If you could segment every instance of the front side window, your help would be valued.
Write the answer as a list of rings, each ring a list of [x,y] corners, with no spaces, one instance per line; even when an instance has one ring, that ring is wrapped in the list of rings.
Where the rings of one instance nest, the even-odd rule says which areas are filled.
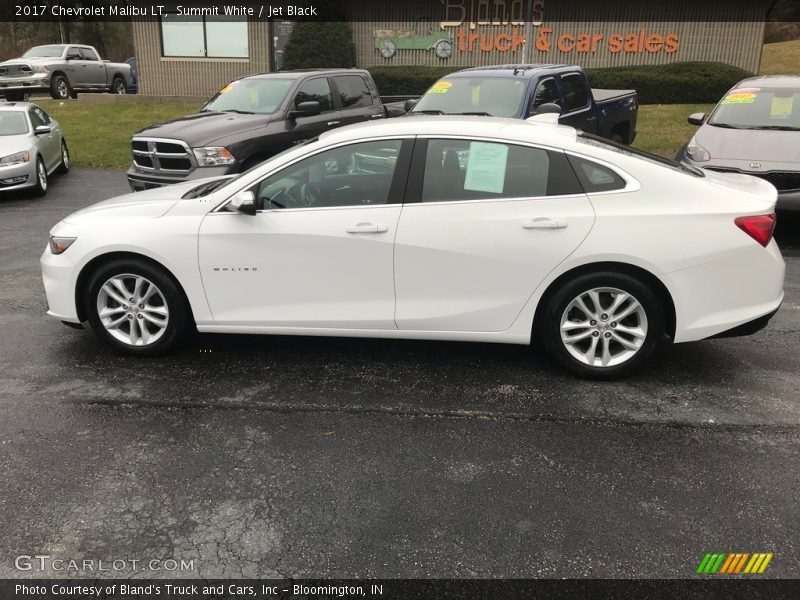
[[[344,76],[336,76],[335,79],[343,108],[353,108],[373,105],[372,97],[364,79],[356,75],[346,75]]]
[[[66,53],[66,59],[75,60],[82,60],[82,55],[81,57],[80,49],[75,47],[70,47]]]
[[[399,202],[400,198],[389,198],[393,178],[403,140],[387,140],[356,143],[327,150],[300,161],[265,179],[255,186],[256,205],[258,210],[382,205]]]
[[[321,112],[329,111],[333,109],[333,98],[327,78],[323,77],[309,80],[302,83],[299,88],[294,101],[295,109],[301,102],[314,101],[319,101]]]
[[[43,111],[37,107],[32,107],[29,113],[32,124],[35,130],[36,127],[48,125],[50,121],[49,116]]]
[[[536,88],[532,101],[531,108],[528,113],[532,115],[536,113],[536,109],[543,104],[549,103],[560,104],[560,98],[558,88],[554,78],[550,78],[540,81]]]
[[[167,15],[161,21],[163,57],[190,57],[249,58],[249,36],[247,22],[239,18],[221,16],[195,17],[187,16]]]
[[[463,200],[522,198],[582,193],[581,187],[563,153],[528,147],[486,141],[466,140],[433,139],[428,141],[421,197],[422,202],[456,201]]]
[[[586,108],[589,104],[589,95],[584,78],[579,74],[563,76],[561,79],[564,90],[565,111],[570,112]]]

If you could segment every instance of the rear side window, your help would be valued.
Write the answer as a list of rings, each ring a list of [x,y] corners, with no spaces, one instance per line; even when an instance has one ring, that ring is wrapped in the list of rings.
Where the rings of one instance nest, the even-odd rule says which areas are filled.
[[[430,139],[427,146],[421,197],[422,202],[457,201],[481,199],[503,199],[548,196],[583,193],[572,169],[564,154],[531,147],[473,140]]]
[[[626,186],[625,180],[614,171],[600,164],[575,156],[569,156],[568,158],[574,169],[586,193],[593,193],[617,190],[622,189]]]
[[[91,49],[85,48],[81,48],[80,50],[83,60],[92,61],[99,61],[99,58],[96,53]]]
[[[531,115],[535,114],[537,108],[543,104],[548,103],[560,104],[560,98],[556,82],[554,78],[550,78],[540,81],[536,88],[529,112]]]
[[[311,101],[316,101],[320,103],[321,112],[329,111],[333,109],[333,98],[327,78],[316,78],[302,83],[295,98],[295,107],[302,102]]]
[[[342,108],[354,108],[364,106],[371,106],[373,103],[371,94],[364,79],[357,75],[335,76],[335,81],[341,98]]]
[[[565,112],[570,112],[584,108],[589,105],[589,95],[584,78],[578,74],[572,74],[561,77],[561,81],[564,88],[565,106]]]

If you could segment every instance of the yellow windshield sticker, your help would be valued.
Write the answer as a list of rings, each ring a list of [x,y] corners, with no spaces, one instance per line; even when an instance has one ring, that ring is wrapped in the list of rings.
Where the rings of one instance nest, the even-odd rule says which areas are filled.
[[[220,94],[224,94],[230,92],[237,83],[238,85],[238,81],[233,81],[228,84],[219,91]]]
[[[792,114],[793,102],[793,96],[789,96],[787,97],[774,97],[772,101],[770,113],[771,117],[787,117]]]
[[[502,193],[504,186],[508,155],[508,147],[504,144],[477,142],[471,142],[464,186],[465,190],[494,193],[498,194]]]
[[[452,83],[447,81],[441,81],[434,84],[431,88],[428,93],[438,94],[442,94],[447,93],[452,86]]]
[[[737,91],[729,94],[721,101],[721,104],[751,104],[755,102],[756,97],[755,93]]]

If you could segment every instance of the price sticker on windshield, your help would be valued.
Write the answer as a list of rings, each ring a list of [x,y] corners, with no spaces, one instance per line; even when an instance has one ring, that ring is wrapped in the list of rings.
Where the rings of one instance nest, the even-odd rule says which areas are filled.
[[[447,93],[452,86],[452,83],[447,81],[442,81],[434,84],[431,88],[428,93],[435,94],[442,94]]]
[[[729,93],[721,102],[721,104],[753,104],[755,101],[760,88],[739,88]]]
[[[223,94],[228,93],[233,90],[234,86],[240,82],[236,81],[233,81],[228,84],[219,91],[220,94]]]

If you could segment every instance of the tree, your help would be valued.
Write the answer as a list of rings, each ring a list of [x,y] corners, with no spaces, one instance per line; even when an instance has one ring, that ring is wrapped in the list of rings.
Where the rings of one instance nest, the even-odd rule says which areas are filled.
[[[356,66],[356,51],[351,26],[347,22],[297,21],[294,25],[287,41],[284,53],[284,66],[288,69],[319,68],[348,68]]]

